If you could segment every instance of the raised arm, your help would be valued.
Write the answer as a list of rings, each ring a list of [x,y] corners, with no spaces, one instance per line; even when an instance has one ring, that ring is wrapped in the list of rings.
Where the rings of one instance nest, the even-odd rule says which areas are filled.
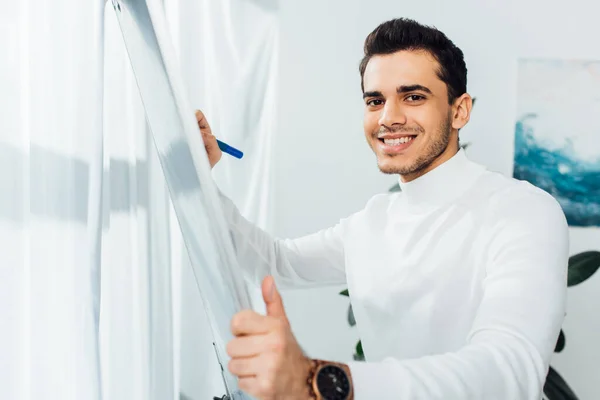
[[[230,230],[239,263],[251,280],[259,286],[265,276],[272,275],[281,287],[303,287],[320,286],[346,283],[344,264],[344,252],[342,238],[344,220],[333,227],[322,230],[316,233],[295,239],[276,239],[247,220],[241,215],[231,200],[221,194],[222,204]]]
[[[344,222],[311,235],[291,240],[281,240],[273,237],[244,218],[230,199],[220,193],[223,208],[239,263],[250,279],[259,286],[266,275],[273,275],[280,287],[317,286],[346,283],[342,235]],[[206,118],[201,111],[196,111],[196,118],[200,129],[211,168],[215,166],[221,158],[222,154]]]

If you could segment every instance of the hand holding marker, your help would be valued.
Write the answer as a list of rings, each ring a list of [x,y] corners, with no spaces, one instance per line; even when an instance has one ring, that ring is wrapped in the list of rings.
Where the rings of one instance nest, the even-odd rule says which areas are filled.
[[[241,159],[243,156],[243,152],[215,138],[208,122],[202,111],[196,109],[195,115],[205,146],[211,167],[212,168],[219,160],[221,156],[221,153],[226,153],[236,158]],[[219,153],[215,152],[217,146],[220,151]]]

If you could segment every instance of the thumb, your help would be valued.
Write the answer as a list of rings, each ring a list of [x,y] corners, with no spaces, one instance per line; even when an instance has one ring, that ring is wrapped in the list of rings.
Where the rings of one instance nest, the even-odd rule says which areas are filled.
[[[265,302],[266,306],[267,316],[287,318],[284,308],[282,299],[280,294],[275,285],[274,277],[268,275],[263,281],[262,286],[262,290],[263,298]]]

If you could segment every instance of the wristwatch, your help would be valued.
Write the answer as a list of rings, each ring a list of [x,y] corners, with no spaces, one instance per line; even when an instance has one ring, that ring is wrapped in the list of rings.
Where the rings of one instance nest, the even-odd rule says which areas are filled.
[[[350,371],[348,366],[344,364],[320,360],[311,360],[312,366],[307,381],[309,388],[311,399],[322,400],[353,400],[353,386]]]

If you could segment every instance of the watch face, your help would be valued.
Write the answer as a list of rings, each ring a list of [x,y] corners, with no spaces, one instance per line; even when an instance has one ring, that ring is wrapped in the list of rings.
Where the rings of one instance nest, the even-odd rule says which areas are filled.
[[[339,367],[331,365],[329,365],[322,368],[317,375],[316,380],[317,387],[324,400],[346,400],[350,393],[350,387],[349,380],[344,370]]]

